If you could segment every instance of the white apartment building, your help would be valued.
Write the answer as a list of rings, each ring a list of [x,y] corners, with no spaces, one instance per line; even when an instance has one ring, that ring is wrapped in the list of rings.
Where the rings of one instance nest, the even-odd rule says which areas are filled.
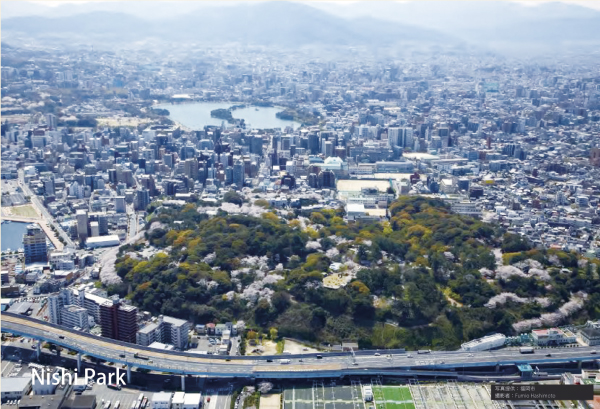
[[[159,342],[172,345],[179,350],[183,350],[187,348],[188,344],[188,336],[190,329],[190,325],[187,321],[167,316],[160,316],[156,322],[148,324],[146,326],[139,330],[136,336],[137,345],[148,346],[154,342]]]
[[[83,331],[89,331],[89,325],[88,312],[85,308],[74,305],[67,305],[62,308],[61,313],[61,324],[68,327],[73,328],[77,328]]]
[[[64,303],[63,298],[58,294],[53,294],[48,297],[48,313],[49,321],[54,324],[61,324],[61,310],[63,309]]]

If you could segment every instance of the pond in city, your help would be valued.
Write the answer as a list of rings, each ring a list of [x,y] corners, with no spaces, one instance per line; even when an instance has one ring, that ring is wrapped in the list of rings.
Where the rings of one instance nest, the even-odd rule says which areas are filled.
[[[223,123],[223,119],[211,117],[211,111],[218,109],[227,109],[234,105],[240,105],[243,103],[215,102],[195,102],[193,103],[167,104],[156,105],[155,108],[167,109],[170,114],[169,118],[179,123],[184,126],[195,130],[199,130],[208,125],[219,126]],[[275,115],[285,109],[281,107],[265,107],[247,106],[232,111],[232,116],[237,119],[244,119],[247,128],[267,129],[278,128],[285,128],[289,126],[296,128],[300,126],[299,122],[277,118]]]

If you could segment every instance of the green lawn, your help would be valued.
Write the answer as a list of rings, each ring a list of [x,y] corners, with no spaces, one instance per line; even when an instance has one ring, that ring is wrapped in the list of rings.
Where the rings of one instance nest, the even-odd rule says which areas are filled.
[[[386,409],[414,409],[415,407],[413,401],[412,396],[408,387],[402,387],[386,386],[382,387],[383,395],[386,402]]]
[[[408,401],[408,400],[412,401],[412,396],[408,387],[395,387],[385,386],[381,389],[383,389],[384,398],[388,401]]]
[[[36,218],[39,216],[38,215],[31,205],[24,205],[22,206],[17,206],[12,208],[11,210],[13,214],[18,216],[25,217]]]

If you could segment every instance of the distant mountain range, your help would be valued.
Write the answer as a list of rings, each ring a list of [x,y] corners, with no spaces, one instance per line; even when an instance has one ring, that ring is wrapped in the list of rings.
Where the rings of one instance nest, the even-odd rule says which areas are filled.
[[[330,3],[322,2],[295,3],[291,2],[243,2],[218,4],[213,2],[146,2],[144,7],[139,7],[144,2],[90,2],[76,5],[68,4],[52,8],[35,3],[4,1],[2,5],[2,41],[30,39],[59,40],[68,38],[72,42],[114,43],[135,42],[154,40],[216,45],[234,42],[267,46],[297,47],[309,45],[348,46],[400,46],[404,43],[436,44],[442,46],[458,46],[468,44],[490,48],[501,46],[507,49],[527,46],[551,52],[566,47],[594,45],[600,43],[600,11],[563,3],[544,3],[534,7],[510,2],[439,1]]]
[[[457,43],[461,41],[431,29],[404,24],[389,23],[369,17],[361,19],[345,19],[299,3],[283,2],[246,3],[235,6],[205,8],[182,15],[160,20],[147,20],[128,14],[105,11],[96,11],[72,16],[58,17],[31,16],[2,19],[3,34],[18,34],[32,38],[46,36],[69,36],[73,40],[88,38],[99,41],[138,41],[154,37],[166,41],[181,41],[216,44],[235,42],[268,46],[272,45],[292,47],[314,44],[339,45],[386,45],[404,42],[424,42],[444,44]]]

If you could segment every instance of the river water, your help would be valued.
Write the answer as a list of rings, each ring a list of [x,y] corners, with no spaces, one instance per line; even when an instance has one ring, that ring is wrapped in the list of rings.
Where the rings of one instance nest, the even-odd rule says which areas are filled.
[[[196,130],[200,130],[207,125],[220,126],[224,120],[211,117],[211,111],[217,109],[226,109],[234,105],[240,105],[243,103],[215,102],[195,102],[193,103],[169,104],[161,104],[156,106],[156,108],[167,109],[170,113],[169,118],[181,124],[186,127]],[[259,107],[249,106],[249,107],[233,110],[232,114],[235,119],[245,119],[246,128],[265,129],[293,127],[298,128],[301,124],[295,121],[283,120],[276,117],[276,113],[281,112],[285,108],[277,107]]]

